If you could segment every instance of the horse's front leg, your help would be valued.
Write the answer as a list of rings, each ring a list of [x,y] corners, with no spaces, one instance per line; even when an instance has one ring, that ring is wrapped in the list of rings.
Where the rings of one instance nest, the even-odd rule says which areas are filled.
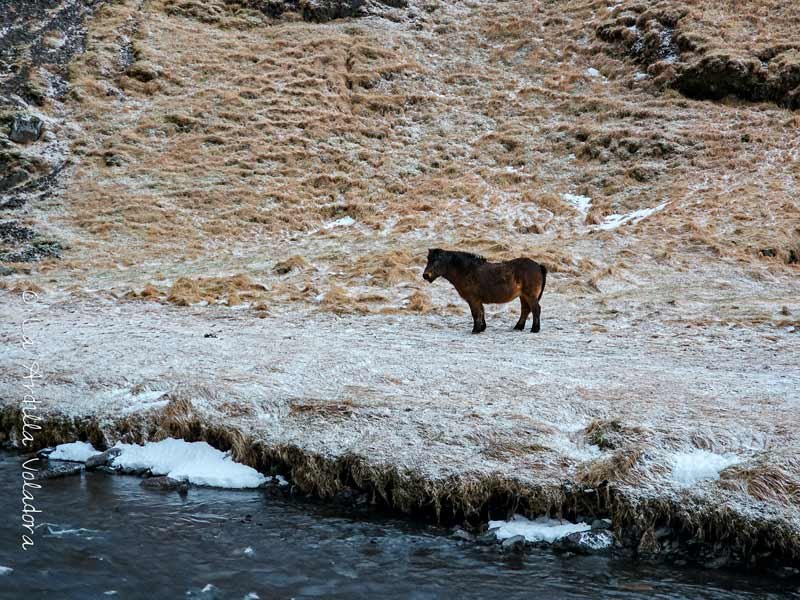
[[[486,328],[484,308],[480,302],[469,302],[469,304],[474,323],[472,333],[482,333]]]

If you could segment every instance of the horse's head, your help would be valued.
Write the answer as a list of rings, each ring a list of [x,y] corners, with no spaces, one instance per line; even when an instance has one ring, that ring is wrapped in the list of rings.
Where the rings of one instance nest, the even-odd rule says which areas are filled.
[[[432,283],[437,278],[444,274],[444,251],[440,249],[429,249],[428,254],[428,261],[423,274],[423,278],[427,281]]]

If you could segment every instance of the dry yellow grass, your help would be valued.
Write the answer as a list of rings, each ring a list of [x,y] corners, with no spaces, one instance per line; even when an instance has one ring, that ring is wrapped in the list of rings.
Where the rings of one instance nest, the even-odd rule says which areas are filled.
[[[797,115],[773,104],[697,102],[634,75],[643,65],[594,33],[627,11],[574,1],[438,4],[417,11],[416,20],[364,19],[315,24],[287,15],[275,21],[243,4],[124,0],[102,7],[89,24],[86,52],[71,64],[73,90],[63,108],[81,128],[72,141],[77,161],[58,213],[47,218],[70,245],[62,262],[43,263],[39,274],[57,288],[76,286],[192,304],[199,301],[273,305],[310,305],[345,313],[448,310],[441,297],[423,291],[419,276],[428,246],[460,247],[499,260],[527,254],[549,266],[551,291],[597,295],[630,281],[675,281],[704,295],[707,275],[693,275],[699,265],[735,278],[790,281],[800,267]],[[752,53],[783,44],[795,12],[775,10],[776,2],[752,0],[749,12],[731,5],[674,1],[651,6],[655,15],[685,14],[676,30],[696,40],[722,28],[724,46]],[[202,292],[189,283],[228,277],[241,272],[266,286],[248,293]],[[637,223],[606,232],[597,229],[609,216],[657,206],[668,200],[668,207]],[[593,200],[585,214],[563,198],[565,193],[587,195]]]

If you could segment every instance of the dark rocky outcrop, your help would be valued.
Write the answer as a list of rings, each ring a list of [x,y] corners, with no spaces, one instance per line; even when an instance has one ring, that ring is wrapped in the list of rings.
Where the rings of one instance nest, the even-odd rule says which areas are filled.
[[[238,0],[234,3],[255,9],[271,17],[278,17],[287,12],[296,13],[302,16],[303,20],[314,22],[326,22],[341,18],[357,18],[378,12],[381,7],[404,8],[407,4],[406,0]]]
[[[53,461],[49,461],[47,464],[47,468],[36,473],[36,480],[44,480],[61,478],[79,474],[83,470],[83,466],[79,464],[69,462]]]
[[[163,491],[178,491],[184,494],[188,489],[188,484],[184,482],[165,476],[158,476],[142,479],[141,486],[148,489]]]
[[[502,552],[519,553],[524,551],[526,543],[525,537],[521,535],[517,535],[506,539],[502,541],[501,546]]]
[[[596,28],[598,37],[620,50],[645,68],[655,84],[674,88],[693,99],[716,100],[731,96],[750,101],[770,101],[791,109],[800,108],[800,44],[778,44],[755,50],[720,46],[721,42],[695,30],[692,21],[697,18],[685,4],[662,2],[650,7],[643,4],[630,3]]]
[[[52,256],[58,258],[63,248],[59,242],[38,235],[31,229],[20,225],[14,220],[0,223],[0,262],[29,262]]]
[[[89,458],[85,463],[85,468],[88,470],[93,470],[102,467],[111,467],[112,460],[122,452],[119,448],[111,448],[100,454],[95,455]]]
[[[9,137],[13,142],[25,144],[37,141],[41,136],[44,125],[43,121],[39,118],[33,115],[16,115],[13,119],[10,130]]]
[[[678,73],[673,84],[682,93],[692,98],[718,100],[730,95],[753,101],[772,101],[792,109],[800,108],[800,52],[793,49],[780,54],[767,63],[755,56],[740,55],[732,51],[718,51],[704,56],[684,66]]]
[[[610,530],[593,530],[592,531],[576,532],[555,541],[553,545],[554,549],[561,552],[571,552],[575,554],[589,555],[590,554],[607,554],[611,552],[616,542],[614,535]]]

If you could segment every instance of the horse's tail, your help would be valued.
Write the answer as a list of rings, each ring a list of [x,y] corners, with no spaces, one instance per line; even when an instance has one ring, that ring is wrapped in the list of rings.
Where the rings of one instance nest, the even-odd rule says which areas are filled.
[[[545,266],[541,264],[539,264],[542,276],[542,282],[539,294],[537,301],[540,300],[543,294],[545,286],[546,280],[547,270]]]

